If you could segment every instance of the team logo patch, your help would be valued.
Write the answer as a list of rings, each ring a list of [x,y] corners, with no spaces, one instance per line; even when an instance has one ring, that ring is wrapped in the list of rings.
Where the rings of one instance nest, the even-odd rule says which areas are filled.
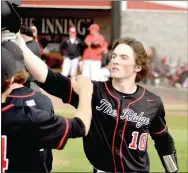
[[[120,119],[123,120],[127,119],[127,121],[134,122],[136,123],[136,128],[140,128],[143,125],[148,125],[150,121],[150,118],[147,118],[143,116],[144,114],[144,112],[142,112],[139,114],[135,112],[131,109],[123,109],[121,116],[120,114]],[[96,110],[100,111],[104,111],[102,112],[113,117],[116,117],[117,115],[117,110],[113,109],[111,103],[110,104],[107,100],[103,99],[100,102],[101,105],[100,106],[96,106]]]
[[[34,100],[28,100],[27,102],[26,100],[26,105],[30,107],[35,106],[36,106],[36,104]]]

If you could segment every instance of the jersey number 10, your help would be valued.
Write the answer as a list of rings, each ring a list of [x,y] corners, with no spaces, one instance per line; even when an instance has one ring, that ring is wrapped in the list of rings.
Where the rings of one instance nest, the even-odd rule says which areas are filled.
[[[1,172],[6,172],[4,171],[8,169],[8,159],[6,158],[7,150],[7,136],[3,136],[5,135],[1,136],[1,159],[2,157],[1,166]]]
[[[132,133],[132,137],[133,136],[131,143],[129,144],[129,148],[132,149],[136,150],[137,148],[141,151],[144,151],[146,147],[147,143],[147,138],[148,134],[147,133],[143,133],[140,135],[139,142],[138,141],[139,132],[135,131]]]

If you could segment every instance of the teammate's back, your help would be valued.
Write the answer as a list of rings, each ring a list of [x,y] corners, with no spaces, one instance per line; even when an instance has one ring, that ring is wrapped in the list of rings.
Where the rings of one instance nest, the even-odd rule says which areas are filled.
[[[68,139],[69,138],[73,138],[82,137],[88,134],[89,129],[91,120],[91,97],[93,90],[92,82],[82,76],[78,76],[77,79],[72,80],[73,87],[75,91],[79,96],[79,107],[75,113],[74,118],[70,119],[65,118],[61,116],[57,116],[43,110],[37,109],[36,107],[26,106],[17,107],[12,104],[7,104],[6,102],[7,96],[11,93],[13,88],[13,84],[15,83],[16,73],[20,70],[14,59],[21,57],[15,44],[14,46],[14,53],[10,51],[2,46],[1,51],[2,55],[1,60],[2,64],[1,75],[1,105],[2,109],[1,120],[2,120],[1,125],[2,131],[1,135],[2,147],[2,163],[1,172],[49,172],[40,161],[40,155],[39,151],[43,148],[52,149],[63,149]],[[24,65],[19,59],[17,62],[22,69]]]
[[[54,115],[55,116],[51,116],[51,114],[45,111],[31,107],[26,106],[24,107],[17,107],[13,104],[2,103],[2,113],[1,117],[2,125],[2,132],[1,136],[2,142],[2,172],[49,172],[45,166],[43,160],[41,160],[41,155],[40,150],[43,148],[58,149],[62,149],[66,143],[68,138],[83,137],[85,132],[85,127],[81,120],[78,118],[69,119]]]
[[[21,87],[13,90],[7,98],[6,102],[9,104],[13,104],[17,106],[29,106],[33,107],[46,111],[50,113],[54,113],[54,109],[51,101],[47,96],[30,88],[25,87]],[[43,169],[48,170],[46,171],[50,172],[52,168],[53,154],[51,149],[41,149],[40,152],[40,157],[38,161],[41,164],[39,165],[43,165]]]
[[[40,154],[40,144],[37,139],[36,134],[37,134],[33,127],[34,127],[34,123],[32,121],[31,117],[29,117],[33,115],[28,114],[28,112],[30,108],[28,107],[23,108],[21,107],[16,107],[12,104],[11,103],[8,107],[7,104],[3,104],[2,107],[2,115],[1,119],[2,123],[2,142],[3,150],[2,152],[4,156],[2,159],[2,166],[3,170],[1,171],[5,172],[8,167],[8,172],[35,172],[37,171],[46,172],[46,170],[44,170],[43,163],[41,163]]]
[[[40,92],[34,90],[30,88],[25,87],[21,87],[21,88],[14,89],[11,93],[7,98],[6,102],[8,103],[12,103],[16,105],[17,106],[33,106],[39,109],[44,110],[50,113],[54,113],[54,109],[51,101],[48,97]]]

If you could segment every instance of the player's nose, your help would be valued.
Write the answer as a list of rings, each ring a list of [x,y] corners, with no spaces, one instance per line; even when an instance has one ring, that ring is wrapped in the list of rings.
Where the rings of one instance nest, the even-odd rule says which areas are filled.
[[[112,59],[112,63],[113,65],[118,64],[119,64],[119,62],[118,57],[116,57]]]

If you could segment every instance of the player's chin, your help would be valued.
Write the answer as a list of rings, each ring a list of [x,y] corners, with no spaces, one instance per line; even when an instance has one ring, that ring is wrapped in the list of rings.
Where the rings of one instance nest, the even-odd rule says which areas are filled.
[[[121,75],[117,72],[111,72],[111,78],[118,78],[116,79],[121,78]]]

